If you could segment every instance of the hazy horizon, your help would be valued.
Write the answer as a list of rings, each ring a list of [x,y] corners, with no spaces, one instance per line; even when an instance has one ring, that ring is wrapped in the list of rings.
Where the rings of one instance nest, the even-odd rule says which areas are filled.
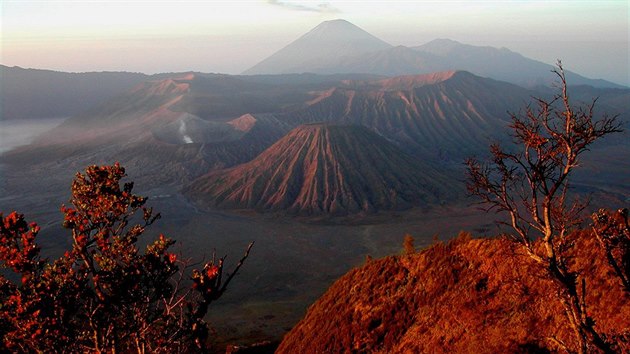
[[[629,86],[628,1],[516,1],[394,1],[390,2],[322,1],[95,1],[83,2],[63,0],[37,1],[7,1],[2,2],[2,24],[0,62],[4,65],[72,72],[101,71],[122,71],[152,73],[192,71],[238,74],[259,62],[326,20],[345,19],[392,45],[418,46],[438,38],[447,38],[468,44],[508,48],[527,57],[551,64],[561,58],[568,69],[588,77],[604,79]]]

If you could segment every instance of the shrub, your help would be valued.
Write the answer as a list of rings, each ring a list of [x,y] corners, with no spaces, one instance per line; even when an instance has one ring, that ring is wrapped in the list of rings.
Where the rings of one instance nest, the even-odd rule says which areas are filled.
[[[61,206],[64,217],[63,225],[71,231],[72,248],[52,262],[40,256],[40,249],[35,240],[40,230],[36,223],[28,223],[22,214],[13,212],[4,218],[0,213],[0,266],[10,269],[17,277],[0,274],[0,336],[5,349],[16,352],[180,352],[205,350],[208,327],[203,319],[211,302],[219,298],[248,255],[253,244],[249,245],[243,257],[229,277],[223,278],[223,259],[213,259],[200,270],[193,270],[191,287],[183,286],[188,265],[168,250],[176,242],[162,234],[141,251],[137,242],[147,228],[161,217],[145,206],[147,198],[133,194],[133,182],[120,184],[126,170],[118,164],[110,166],[89,166],[83,174],[78,172],[72,184],[71,206]]]

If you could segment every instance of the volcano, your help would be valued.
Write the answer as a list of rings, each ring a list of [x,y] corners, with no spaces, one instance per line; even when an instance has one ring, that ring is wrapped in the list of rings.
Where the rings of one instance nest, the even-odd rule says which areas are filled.
[[[444,178],[441,174],[408,155],[380,136],[364,127],[321,124],[310,124],[297,127],[252,161],[230,169],[211,173],[198,179],[184,191],[203,203],[223,208],[241,208],[277,211],[306,216],[327,214],[332,215],[344,215],[382,210],[395,210],[437,202],[449,194],[439,184]]]
[[[497,48],[486,46],[474,46],[447,39],[437,39],[422,45],[409,47],[403,46],[393,46],[347,21],[339,19],[323,22],[296,40],[244,72],[245,75],[300,73],[334,74],[346,73],[358,73],[389,76],[426,74],[438,71],[453,71],[464,70],[480,76],[508,82],[528,88],[536,88],[540,86],[553,86],[556,78],[549,73],[555,66],[529,58],[505,48]],[[566,70],[567,78],[572,85],[589,85],[594,87],[623,88],[619,85],[605,80],[588,78]]]
[[[508,112],[530,100],[532,92],[518,86],[477,76],[465,71],[450,71],[423,75],[403,76],[379,80],[361,81],[346,81],[342,84],[318,93],[300,110],[291,114],[291,119],[304,124],[321,121],[350,125],[362,125],[383,136],[406,152],[426,158],[454,161],[458,163],[467,156],[485,151],[490,142],[504,136],[509,120]]]
[[[344,20],[333,20],[323,22],[293,42],[243,73],[248,75],[259,74],[279,74],[286,73],[319,72],[319,68],[337,64],[338,58],[347,56],[351,57],[360,55],[370,52],[382,50],[392,46],[351,23]]]

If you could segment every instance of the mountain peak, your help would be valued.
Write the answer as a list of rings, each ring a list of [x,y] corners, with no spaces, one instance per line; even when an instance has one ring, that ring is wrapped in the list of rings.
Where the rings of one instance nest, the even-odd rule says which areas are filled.
[[[338,61],[340,57],[349,56],[356,56],[389,48],[392,46],[355,25],[345,20],[338,19],[323,22],[282,49],[244,72],[244,74],[273,74],[317,72],[319,68],[328,66]]]
[[[438,38],[422,45],[414,48],[415,49],[424,52],[432,53],[432,54],[440,56],[445,56],[451,54],[455,50],[463,48],[472,48],[472,46],[465,44],[459,42],[454,40],[443,38]]]
[[[359,27],[346,20],[342,19],[333,19],[335,20],[330,20],[321,22],[318,26],[317,26],[312,30],[323,29],[331,29],[352,28],[359,28]]]
[[[341,34],[345,32],[362,32],[371,36],[373,36],[367,32],[354,24],[346,20],[342,19],[335,19],[322,22],[318,25],[305,34],[304,36],[315,33],[328,33],[333,35],[337,35]]]
[[[337,50],[347,51],[350,54],[355,54],[354,50],[365,52],[387,48],[392,46],[357,26],[343,19],[336,19],[338,20],[324,21],[292,43],[291,45],[300,45],[305,46],[317,44],[322,45],[335,45]],[[307,41],[312,41],[309,43],[302,43]],[[326,48],[319,48],[321,49],[326,50]],[[352,52],[348,51],[352,49]]]
[[[400,46],[394,47],[346,20],[337,19],[323,22],[281,50],[247,70],[242,74],[271,74],[308,73],[328,74],[351,73],[365,73],[388,76],[411,75],[451,70],[464,70],[480,76],[513,83],[525,87],[535,87],[541,85],[550,85],[556,77],[549,73],[553,66],[523,56],[506,48],[472,45],[445,38],[436,39],[420,46],[408,47]],[[621,87],[612,83],[601,80],[592,80],[567,71],[567,76],[574,85],[585,84],[597,87]]]

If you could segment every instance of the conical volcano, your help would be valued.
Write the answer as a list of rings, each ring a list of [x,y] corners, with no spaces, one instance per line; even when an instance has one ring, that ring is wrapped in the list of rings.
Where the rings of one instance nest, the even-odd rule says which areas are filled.
[[[305,215],[344,215],[382,210],[395,210],[436,203],[451,193],[440,185],[446,179],[439,172],[408,155],[380,136],[364,127],[321,124],[308,124],[294,129],[252,161],[228,170],[214,172],[197,179],[184,192],[204,204],[222,208],[254,209],[262,211],[284,211],[290,214]]]
[[[326,21],[320,24],[307,33],[285,47],[244,72],[243,74],[271,74],[317,72],[319,68],[337,63],[340,57],[361,55],[366,53],[390,48],[392,46],[385,42],[347,21],[339,20]]]

